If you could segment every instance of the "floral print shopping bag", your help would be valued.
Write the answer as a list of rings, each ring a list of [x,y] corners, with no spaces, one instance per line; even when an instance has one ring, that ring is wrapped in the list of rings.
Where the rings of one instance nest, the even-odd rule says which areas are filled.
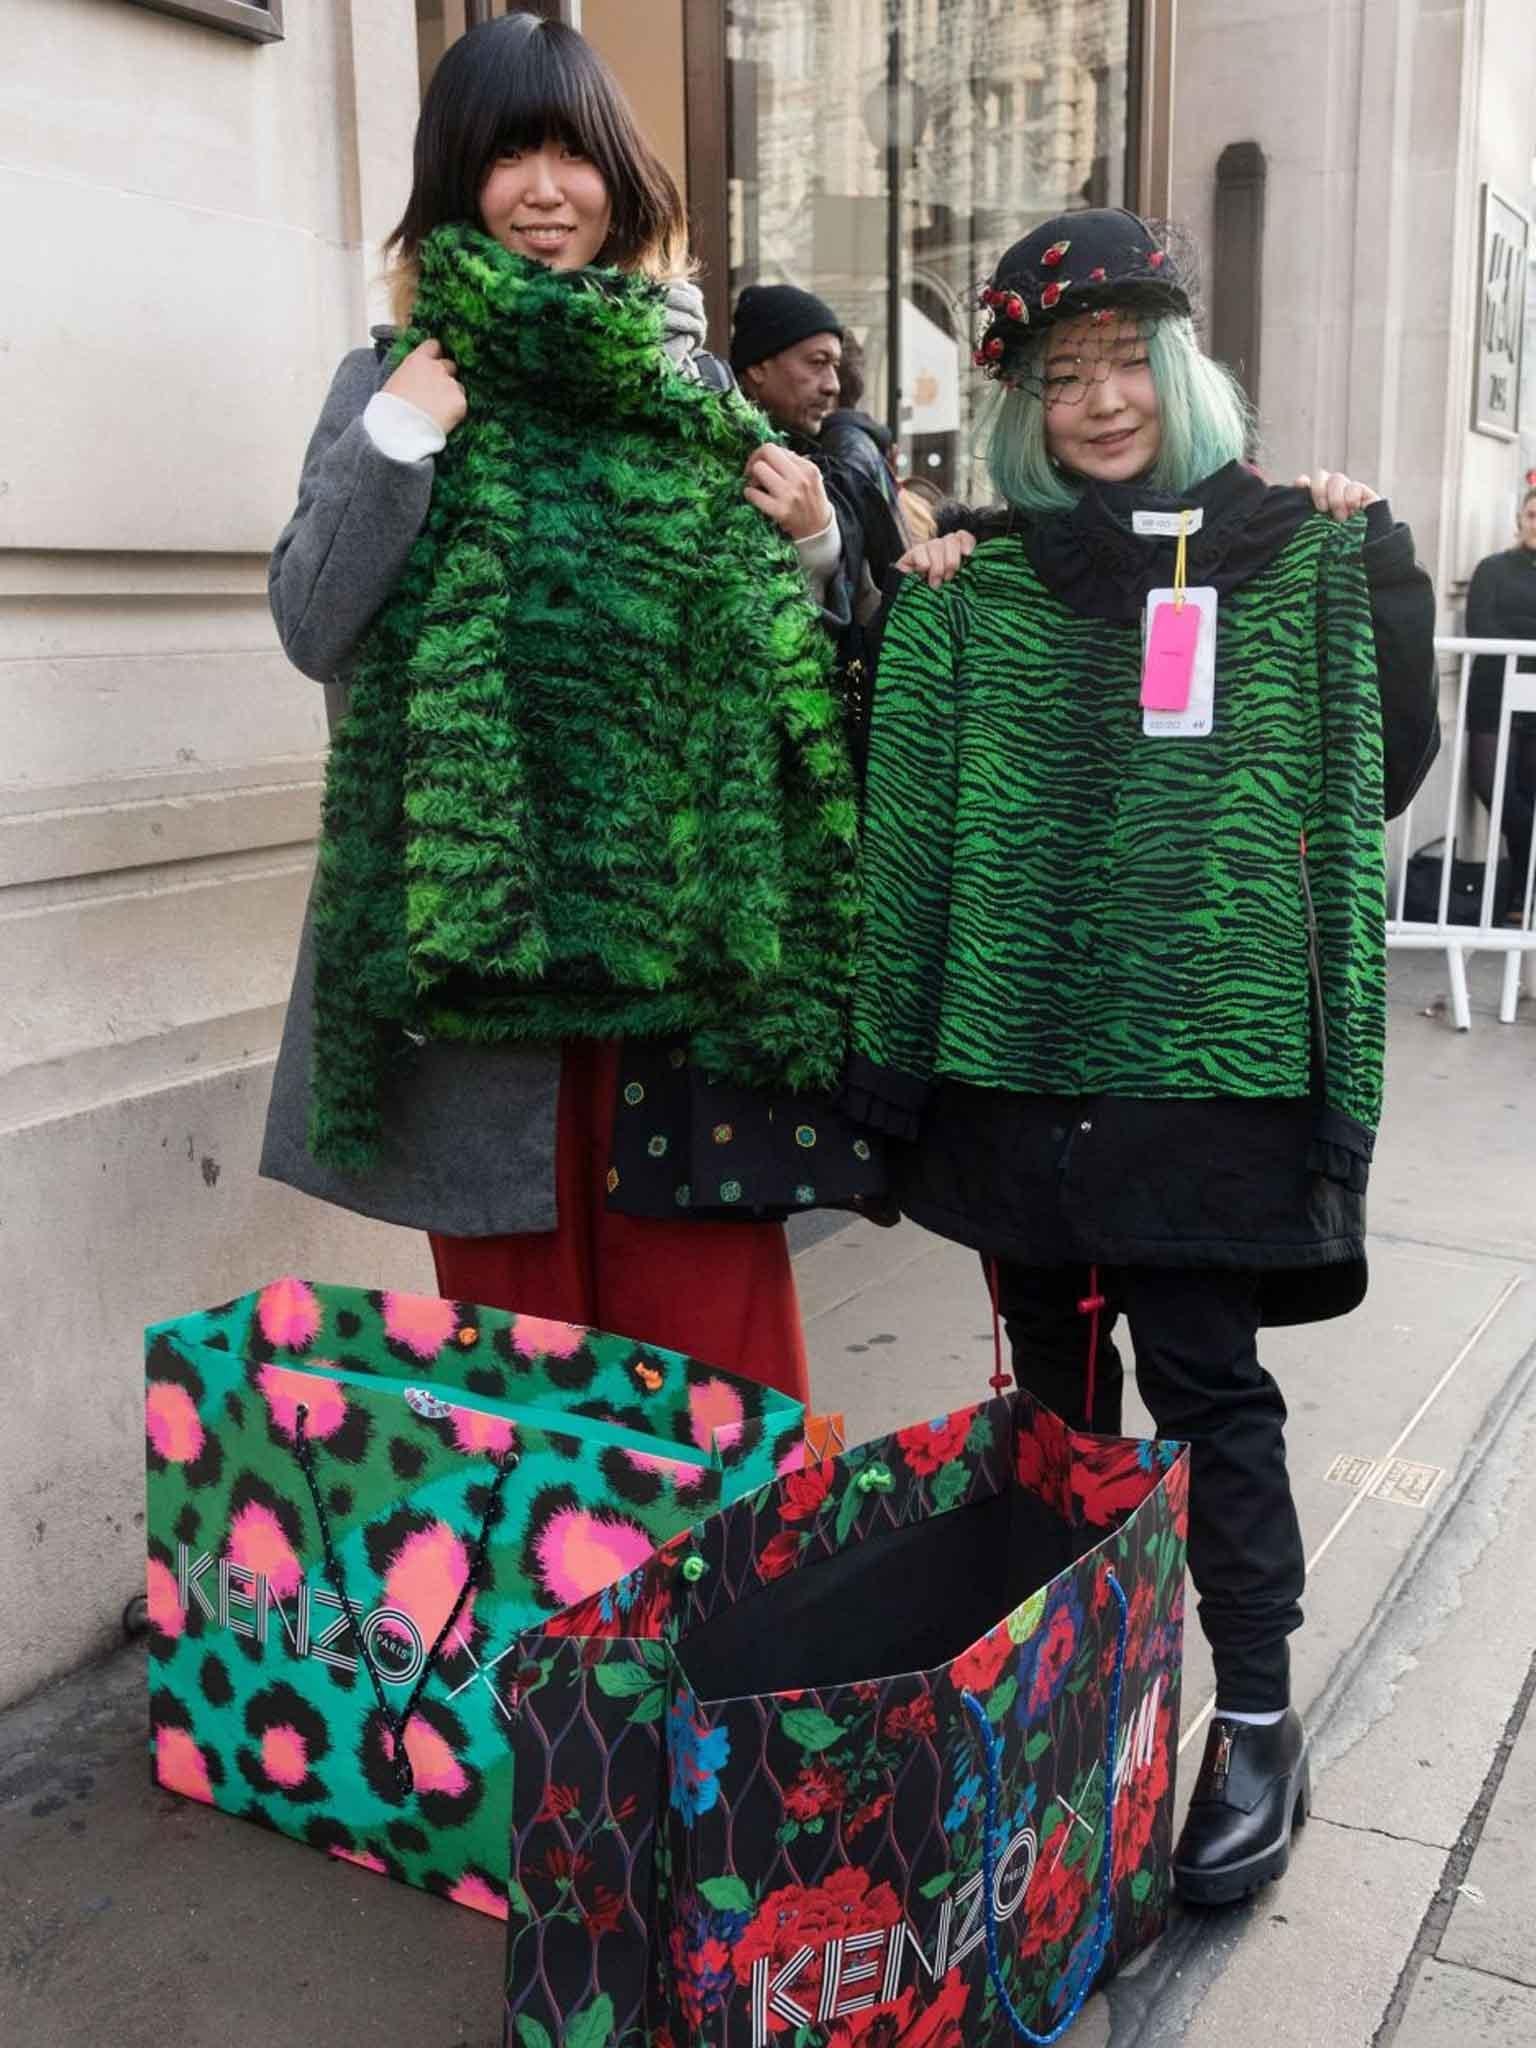
[[[507,1976],[507,2048],[706,2048],[978,2048],[1055,2033],[1103,1970],[1120,1966],[1161,1932],[1167,1907],[1181,1660],[1188,1464],[1178,1445],[1083,1435],[1017,1392],[807,1466],[711,1516],[636,1572],[524,1638],[511,1739],[518,1759]]]

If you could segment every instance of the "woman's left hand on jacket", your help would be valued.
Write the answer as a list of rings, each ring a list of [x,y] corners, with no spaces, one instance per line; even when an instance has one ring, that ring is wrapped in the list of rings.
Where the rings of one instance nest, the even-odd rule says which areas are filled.
[[[1296,487],[1310,491],[1316,510],[1340,521],[1345,521],[1379,499],[1379,494],[1370,487],[1353,480],[1343,473],[1324,470],[1313,474],[1301,474],[1295,480]]]

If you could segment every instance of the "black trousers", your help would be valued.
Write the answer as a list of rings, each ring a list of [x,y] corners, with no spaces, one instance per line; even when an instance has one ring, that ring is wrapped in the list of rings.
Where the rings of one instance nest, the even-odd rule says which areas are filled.
[[[1110,1333],[1122,1313],[1128,1322],[1140,1392],[1161,1436],[1186,1441],[1191,1447],[1189,1565],[1199,1599],[1200,1620],[1213,1652],[1220,1708],[1262,1714],[1289,1704],[1289,1635],[1301,1624],[1306,1561],[1287,1472],[1283,1432],[1287,1411],[1279,1388],[1258,1361],[1259,1291],[1256,1275],[1241,1270],[1133,1268],[1098,1271],[1104,1297],[1091,1428],[1100,1433],[1120,1433],[1124,1369]],[[1091,1320],[1078,1307],[1089,1291],[1086,1266],[1037,1267],[998,1264],[998,1299],[1019,1384],[1075,1426],[1083,1426]]]

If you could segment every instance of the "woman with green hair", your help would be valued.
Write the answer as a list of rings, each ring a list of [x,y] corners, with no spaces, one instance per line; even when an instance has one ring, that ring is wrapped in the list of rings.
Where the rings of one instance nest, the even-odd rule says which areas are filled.
[[[1310,1789],[1305,1731],[1290,1698],[1288,1636],[1300,1623],[1305,1560],[1284,1458],[1285,1401],[1256,1355],[1260,1325],[1344,1314],[1365,1292],[1364,1195],[1381,1095],[1384,1028],[1384,816],[1407,802],[1437,745],[1432,594],[1407,532],[1365,488],[1333,475],[1311,488],[1271,489],[1246,462],[1250,410],[1229,374],[1200,350],[1177,252],[1134,214],[1106,209],[1058,215],[1011,247],[982,297],[987,319],[975,364],[997,382],[987,453],[1003,506],[925,553],[891,608],[879,656],[864,812],[866,916],[848,1096],[865,1119],[894,1138],[893,1186],[906,1215],[980,1251],[1021,1384],[1068,1420],[1105,1433],[1119,1428],[1123,1372],[1107,1332],[1126,1315],[1142,1394],[1161,1434],[1192,1445],[1189,1557],[1217,1675],[1216,1713],[1174,1868],[1178,1889],[1197,1903],[1236,1899],[1283,1871]]]

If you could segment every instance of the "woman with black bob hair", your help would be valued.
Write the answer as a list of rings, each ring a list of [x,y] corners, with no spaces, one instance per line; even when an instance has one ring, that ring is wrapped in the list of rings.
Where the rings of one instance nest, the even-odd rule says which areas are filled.
[[[297,506],[271,559],[272,607],[290,659],[348,694],[329,760],[319,865],[274,1084],[261,1170],[327,1201],[429,1231],[442,1294],[639,1337],[804,1395],[804,1351],[781,1219],[788,1210],[874,1188],[869,1142],[763,1106],[835,1083],[843,1060],[855,917],[854,807],[845,739],[808,569],[778,527],[795,490],[763,455],[764,423],[708,354],[680,196],[597,54],[570,28],[515,14],[477,27],[446,51],[422,103],[409,204],[388,245],[396,320],[340,364],[304,462]],[[779,1143],[739,1163],[753,1116]]]
[[[892,1189],[906,1215],[980,1252],[1021,1384],[1074,1425],[1119,1432],[1123,1368],[1107,1335],[1125,1314],[1140,1388],[1160,1435],[1191,1445],[1189,1559],[1216,1673],[1215,1718],[1172,1870],[1184,1898],[1214,1905],[1278,1876],[1310,1794],[1306,1734],[1291,1698],[1288,1635],[1300,1625],[1305,1555],[1286,1467],[1284,1399],[1256,1353],[1260,1327],[1346,1313],[1365,1292],[1365,1192],[1381,1098],[1385,1026],[1383,814],[1406,804],[1438,741],[1431,590],[1408,535],[1370,491],[1339,476],[1273,489],[1247,464],[1250,412],[1233,378],[1201,349],[1178,246],[1129,212],[1097,208],[1055,216],[1010,247],[987,285],[976,367],[995,381],[985,448],[1002,506],[923,550],[888,615],[875,684],[865,812],[866,943],[856,999],[850,1092],[871,1125],[892,1135]]]

